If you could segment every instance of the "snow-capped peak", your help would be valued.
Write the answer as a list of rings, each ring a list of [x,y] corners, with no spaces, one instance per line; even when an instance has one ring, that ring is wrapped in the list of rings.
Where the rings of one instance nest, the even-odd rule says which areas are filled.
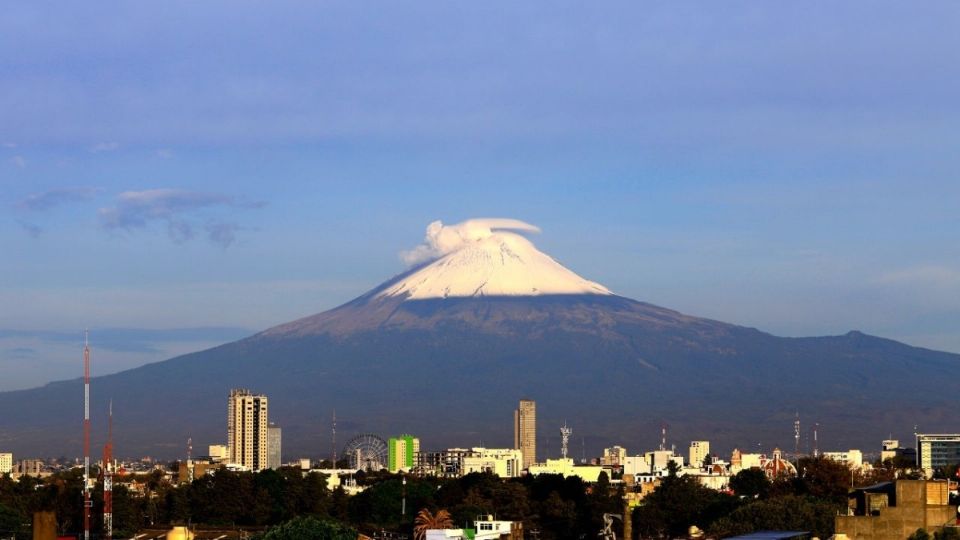
[[[403,254],[405,260],[412,264],[433,260],[387,285],[377,296],[405,296],[409,299],[486,296],[518,296],[558,294],[593,294],[608,295],[612,293],[600,284],[582,278],[539,250],[526,238],[512,231],[539,232],[539,228],[517,220],[495,219],[478,219],[447,226],[436,220],[428,226],[425,242],[416,248]]]

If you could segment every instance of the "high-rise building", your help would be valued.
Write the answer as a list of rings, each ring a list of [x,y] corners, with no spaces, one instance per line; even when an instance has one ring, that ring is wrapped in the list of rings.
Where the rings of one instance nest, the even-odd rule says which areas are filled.
[[[710,445],[709,441],[691,441],[689,449],[689,463],[691,466],[698,467],[702,465],[707,455],[710,455]]]
[[[0,453],[0,475],[8,474],[12,473],[13,469],[13,453]]]
[[[228,462],[257,471],[267,468],[267,454],[268,400],[266,396],[261,394],[253,394],[247,389],[233,389],[230,393],[228,404]]]
[[[526,468],[536,463],[536,406],[535,401],[523,399],[519,401],[519,406],[514,413],[514,448],[522,450],[523,456],[523,467]]]
[[[401,470],[411,470],[416,462],[416,456],[420,450],[420,443],[419,439],[411,435],[406,434],[396,437],[392,437],[388,439],[388,470],[391,472],[397,472]]]
[[[280,427],[271,422],[268,424],[267,433],[267,468],[278,470],[282,463],[282,433]]]
[[[960,463],[960,434],[917,434],[917,465],[927,473],[931,473],[937,469],[954,464]]]

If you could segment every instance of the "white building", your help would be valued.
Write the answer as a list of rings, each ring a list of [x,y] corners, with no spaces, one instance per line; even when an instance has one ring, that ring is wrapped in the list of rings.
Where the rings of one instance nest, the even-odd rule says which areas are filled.
[[[533,475],[546,474],[559,474],[565,477],[574,476],[580,477],[583,481],[592,483],[597,481],[601,472],[603,471],[603,467],[598,465],[592,465],[576,466],[573,459],[569,458],[561,458],[559,459],[547,459],[546,463],[531,465],[528,469],[529,474]]]
[[[475,528],[471,530],[459,529],[430,529],[426,531],[425,540],[499,540],[503,539],[516,540],[523,538],[522,522],[500,521],[493,520],[493,516],[481,516],[474,522]]]
[[[760,468],[766,459],[765,455],[757,453],[743,453],[738,449],[734,449],[731,456],[730,465],[730,473],[735,475],[743,470],[754,468]]]
[[[463,456],[461,464],[461,475],[477,472],[490,472],[502,478],[508,478],[519,477],[523,467],[523,452],[518,449],[491,449],[480,447],[473,447],[470,452]]]
[[[689,448],[689,464],[694,467],[700,467],[703,463],[705,459],[710,453],[710,445],[709,441],[692,441]]]
[[[229,451],[227,445],[208,445],[208,455],[212,461],[217,462],[221,462],[227,460],[229,457]]]
[[[635,456],[629,456],[625,457],[622,463],[623,465],[623,473],[636,476],[650,474],[651,469],[650,465],[647,461],[646,456],[640,455]]]
[[[0,453],[0,475],[11,474],[13,470],[13,453]]]
[[[922,468],[929,478],[935,470],[955,463],[960,462],[960,434],[916,434],[917,465]]]
[[[824,452],[822,454],[825,458],[844,463],[849,467],[859,469],[863,467],[863,456],[861,450],[851,449],[845,452]]]
[[[624,461],[627,457],[627,450],[623,447],[617,445],[610,448],[604,448],[603,455],[601,461],[601,465],[612,466],[620,466],[624,464]]]
[[[897,457],[898,452],[897,451],[900,445],[898,440],[888,439],[889,440],[882,440],[881,462],[889,459],[891,460]]]
[[[683,468],[683,456],[675,455],[672,450],[658,450],[645,453],[646,459],[651,468],[650,472],[656,472],[668,469],[671,462],[679,468]]]
[[[683,471],[683,475],[693,477],[703,486],[714,490],[721,491],[725,490],[729,487],[730,474],[724,470],[724,471],[708,469],[695,469],[691,468]]]

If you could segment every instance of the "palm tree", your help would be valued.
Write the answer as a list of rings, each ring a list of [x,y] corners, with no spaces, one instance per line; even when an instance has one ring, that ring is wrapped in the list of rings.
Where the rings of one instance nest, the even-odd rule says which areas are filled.
[[[417,515],[414,521],[414,540],[423,540],[426,535],[426,531],[432,529],[450,529],[453,525],[451,515],[447,510],[441,509],[435,514],[431,513],[429,509],[423,508]]]

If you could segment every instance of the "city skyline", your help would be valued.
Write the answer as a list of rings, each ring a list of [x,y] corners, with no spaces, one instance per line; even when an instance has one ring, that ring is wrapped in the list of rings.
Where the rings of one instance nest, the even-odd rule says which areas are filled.
[[[378,17],[345,3],[296,14],[282,5],[264,19],[252,7],[190,6],[197,18],[185,22],[159,7],[52,9],[42,3],[11,6],[0,36],[6,73],[0,83],[0,110],[7,121],[0,133],[0,240],[13,256],[0,260],[0,302],[13,307],[0,315],[0,390],[32,387],[75,376],[73,347],[88,326],[102,345],[98,375],[213,346],[347,301],[405,268],[398,254],[417,245],[430,221],[456,222],[473,217],[513,217],[541,227],[538,244],[573,270],[625,296],[786,336],[839,335],[853,329],[939,350],[960,352],[955,326],[960,319],[960,256],[955,249],[956,157],[948,145],[957,116],[958,75],[947,69],[960,46],[950,24],[958,7],[936,2],[917,14],[893,3],[850,3],[801,9],[747,3],[730,10],[704,2],[679,11],[668,5],[622,6],[621,16],[511,5],[504,20],[476,5],[460,12],[438,3],[412,10],[385,7]],[[259,40],[281,22],[293,25],[280,43]],[[212,36],[205,25],[228,14],[229,29]]]

